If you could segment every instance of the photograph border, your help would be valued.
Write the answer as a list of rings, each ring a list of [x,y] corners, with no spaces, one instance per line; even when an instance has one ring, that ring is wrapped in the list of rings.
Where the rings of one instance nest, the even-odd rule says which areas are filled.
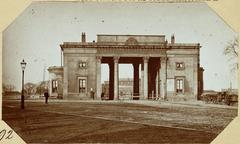
[[[240,0],[205,0],[208,5],[218,16],[222,18],[224,22],[228,25],[236,32],[240,35],[240,15],[237,15],[237,13],[240,13],[239,7],[240,7]],[[14,21],[15,18],[19,16],[31,3],[38,0],[12,0],[8,1],[0,1],[0,13],[1,17],[0,22],[0,50],[1,58],[0,62],[2,63],[2,42],[3,35],[2,35],[5,28]],[[240,113],[240,105],[238,102],[238,116],[210,143],[214,144],[223,143],[236,143],[240,141],[240,137],[237,135],[240,131],[240,117],[239,119]],[[177,3],[182,2],[186,3],[187,2],[203,2],[204,0],[145,0],[144,2],[140,0],[100,0],[96,1],[92,0],[74,0],[76,2],[132,2],[136,2],[149,3],[147,2],[156,3],[166,2]],[[12,130],[2,119],[2,95],[0,97],[0,132],[4,129],[8,130]],[[5,140],[0,142],[7,143],[25,143],[14,131],[12,137],[14,138]],[[50,0],[56,2],[61,1],[61,2],[66,1],[73,1],[73,0]],[[0,73],[2,77],[2,64],[1,64],[0,69]],[[47,3],[48,0],[41,0]],[[238,101],[240,101],[240,96],[238,96]],[[0,81],[2,84],[2,78],[1,76]],[[2,88],[1,86],[0,91],[2,93]],[[237,40],[240,40],[239,36]],[[236,73],[239,75],[239,71]],[[238,82],[240,80],[238,76]],[[238,85],[238,89],[239,91],[239,83]],[[238,61],[239,63],[239,58]]]

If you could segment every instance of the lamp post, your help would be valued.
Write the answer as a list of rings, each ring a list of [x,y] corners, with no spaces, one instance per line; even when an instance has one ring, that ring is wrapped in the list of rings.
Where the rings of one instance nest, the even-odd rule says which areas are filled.
[[[22,87],[21,100],[21,109],[24,109],[24,71],[26,67],[26,63],[27,64],[24,60],[24,58],[21,63],[19,64],[21,64],[22,72]]]

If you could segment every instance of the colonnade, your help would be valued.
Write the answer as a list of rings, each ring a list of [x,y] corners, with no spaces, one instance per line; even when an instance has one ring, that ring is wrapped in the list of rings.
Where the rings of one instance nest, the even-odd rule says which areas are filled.
[[[166,66],[167,62],[166,58],[158,58],[142,57],[142,60],[138,61],[132,62],[133,66],[133,99],[148,99],[153,97],[156,98],[165,98],[166,96],[166,82],[167,70]],[[119,98],[119,63],[120,57],[115,57],[111,58],[111,60],[107,62],[109,66],[109,99],[112,100],[118,100]],[[102,88],[101,79],[101,61],[102,57],[96,57],[97,61],[96,66],[96,95],[99,100],[101,97]],[[139,90],[139,68],[141,65],[141,71],[140,75],[141,79],[141,87]]]

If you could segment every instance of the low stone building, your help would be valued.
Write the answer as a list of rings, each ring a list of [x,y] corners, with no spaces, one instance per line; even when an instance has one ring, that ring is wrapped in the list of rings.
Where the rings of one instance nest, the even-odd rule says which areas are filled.
[[[53,66],[48,68],[49,74],[49,82],[48,91],[50,96],[52,97],[63,98],[63,81],[62,83],[63,79],[63,67],[59,66]]]
[[[133,95],[139,97],[139,99],[150,99],[152,96],[164,99],[172,99],[197,100],[203,89],[203,68],[200,67],[200,43],[175,43],[175,36],[171,36],[170,43],[166,40],[164,35],[113,35],[101,34],[97,35],[97,41],[89,42],[86,41],[86,34],[82,33],[82,42],[65,42],[59,46],[62,50],[64,63],[63,68],[59,69],[59,73],[63,74],[63,86],[62,95],[64,99],[101,99],[102,88],[101,79],[101,64],[109,64],[109,100],[118,100],[120,95],[119,78],[119,70],[118,66],[120,63],[133,65]],[[54,70],[49,69],[51,73],[55,73]],[[51,94],[54,91],[53,88]],[[139,85],[140,82],[141,88]]]

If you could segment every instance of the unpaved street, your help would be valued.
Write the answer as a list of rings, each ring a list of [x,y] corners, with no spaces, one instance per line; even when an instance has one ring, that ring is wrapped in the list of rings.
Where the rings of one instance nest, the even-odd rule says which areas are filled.
[[[169,105],[155,102],[153,106],[145,105],[141,103],[117,102],[112,102],[108,101],[104,102],[85,101],[71,102],[60,102],[52,101],[48,104],[44,104],[43,101],[26,101],[26,110],[20,110],[19,101],[3,101],[3,120],[7,122],[26,142],[54,142],[58,143],[71,142],[91,142],[114,143],[153,143],[207,143],[211,142],[237,114],[237,109],[231,109],[202,106]]]

